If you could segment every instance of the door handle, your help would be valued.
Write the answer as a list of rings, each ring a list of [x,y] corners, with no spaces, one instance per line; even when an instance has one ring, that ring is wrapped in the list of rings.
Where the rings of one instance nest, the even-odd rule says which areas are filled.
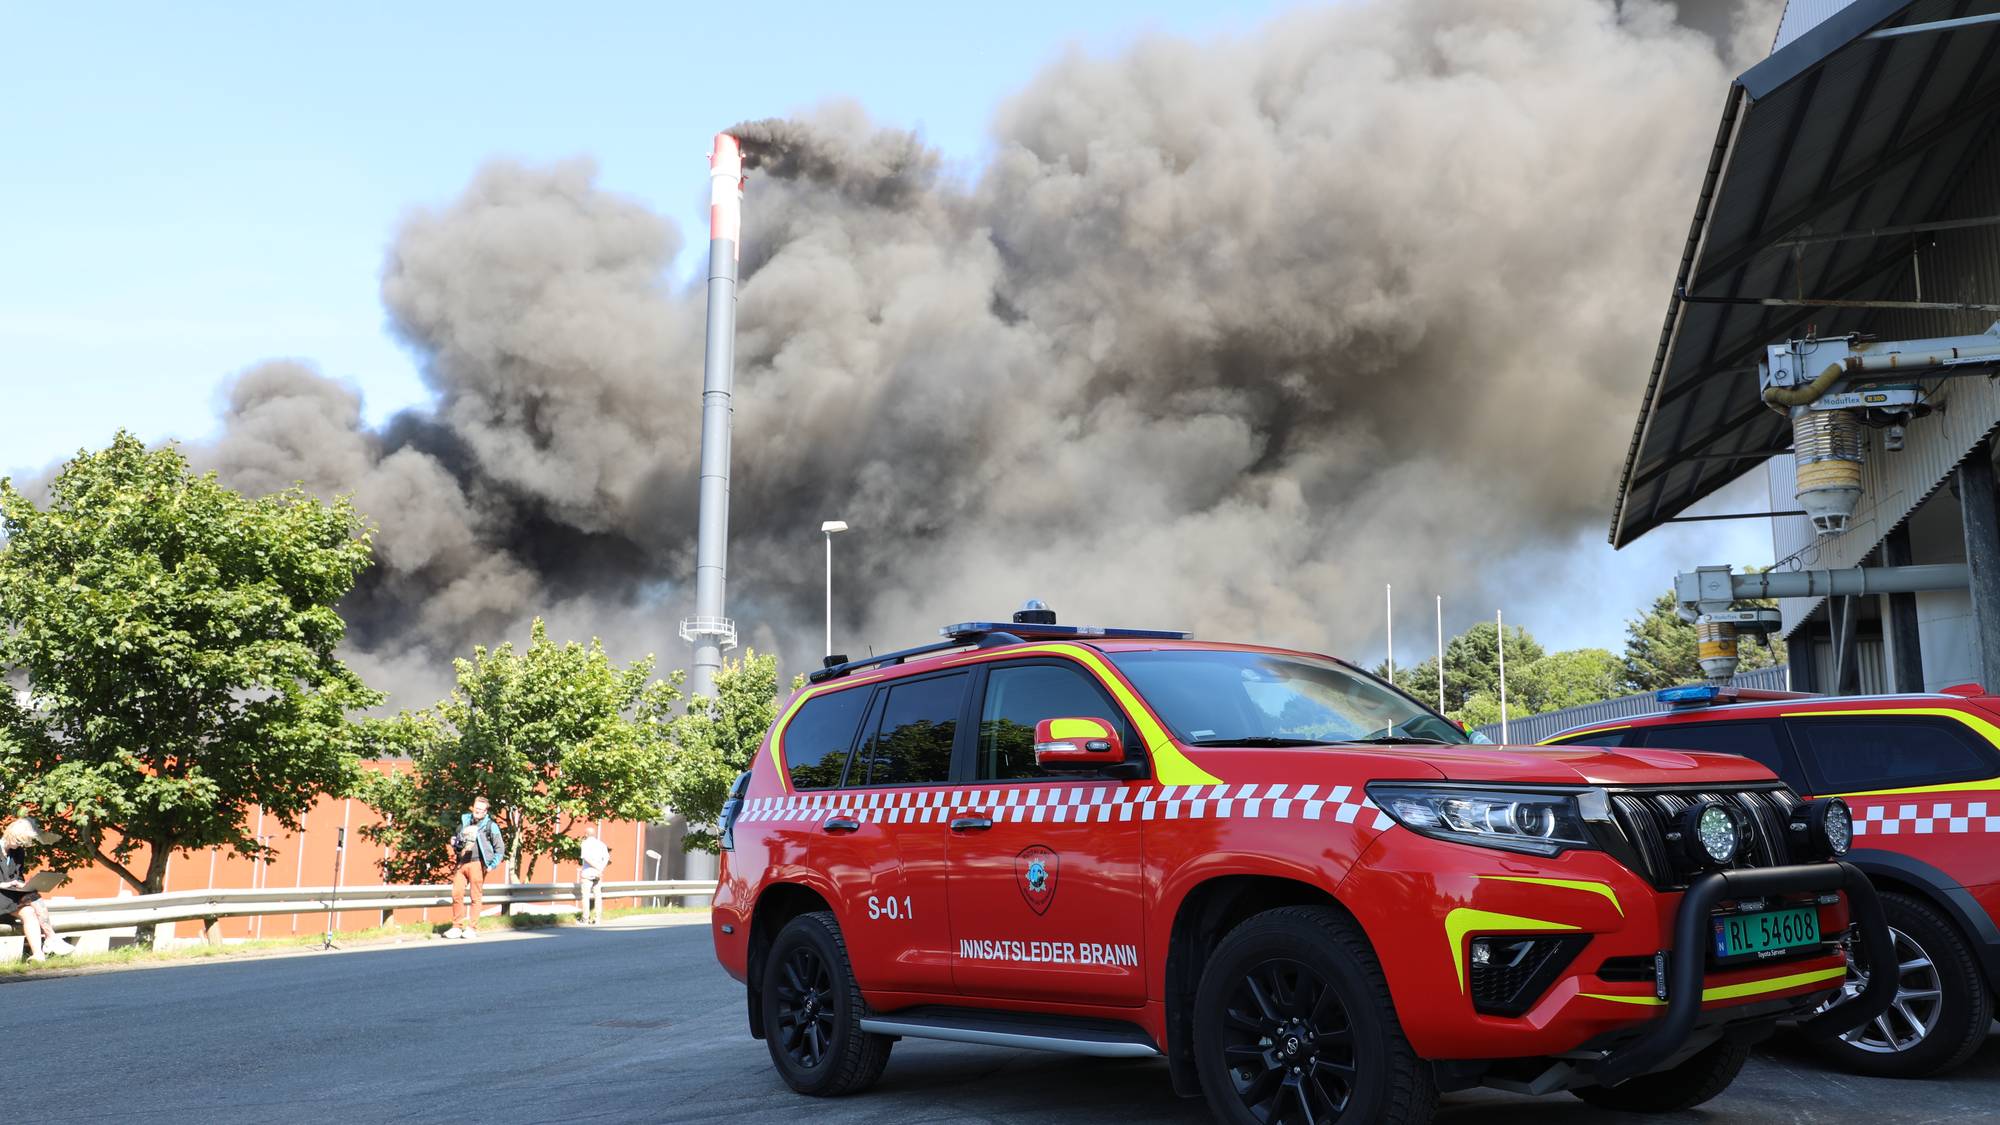
[[[982,831],[990,829],[993,825],[991,817],[980,815],[964,815],[953,817],[948,824],[952,831]]]
[[[857,831],[860,825],[857,819],[842,817],[833,817],[824,821],[821,826],[823,832],[830,833],[840,833]]]

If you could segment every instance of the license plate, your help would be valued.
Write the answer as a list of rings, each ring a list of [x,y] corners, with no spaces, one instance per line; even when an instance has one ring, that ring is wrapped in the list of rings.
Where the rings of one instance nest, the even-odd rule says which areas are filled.
[[[1821,942],[1816,908],[1774,910],[1734,915],[1720,915],[1713,918],[1713,941],[1715,954],[1720,960],[1784,952],[1794,948],[1816,945]]]

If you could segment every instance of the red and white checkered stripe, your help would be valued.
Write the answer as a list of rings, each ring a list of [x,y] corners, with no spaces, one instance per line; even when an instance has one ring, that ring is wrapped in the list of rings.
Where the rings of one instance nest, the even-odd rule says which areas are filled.
[[[1922,801],[1915,803],[1883,803],[1854,808],[1854,833],[1857,837],[1868,835],[1882,836],[1903,834],[1922,835],[1937,834],[2000,833],[2000,816],[1989,812],[1989,802],[1979,801],[1962,803]]]
[[[740,822],[818,821],[837,814],[868,823],[933,823],[945,821],[953,810],[989,811],[996,823],[1063,823],[1250,818],[1329,820],[1344,824],[1362,823],[1382,831],[1394,823],[1356,787],[1345,786],[1254,784],[1179,786],[1032,786],[944,789],[812,792],[783,797],[749,798]]]

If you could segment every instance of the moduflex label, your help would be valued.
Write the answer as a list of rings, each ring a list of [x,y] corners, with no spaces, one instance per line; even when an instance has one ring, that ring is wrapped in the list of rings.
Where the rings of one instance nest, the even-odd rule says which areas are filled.
[[[1136,945],[1119,943],[1068,942],[1003,939],[960,939],[959,954],[961,959],[1032,964],[1101,965],[1136,968],[1139,964]]]

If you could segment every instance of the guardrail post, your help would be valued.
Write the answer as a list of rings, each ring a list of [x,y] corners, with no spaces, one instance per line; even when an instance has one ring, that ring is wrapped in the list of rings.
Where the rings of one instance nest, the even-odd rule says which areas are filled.
[[[202,937],[204,942],[209,945],[219,945],[222,941],[219,928],[220,916],[206,916],[201,919],[202,925]]]
[[[395,907],[384,907],[380,913],[381,917],[380,924],[384,928],[391,926],[393,923],[395,912]]]

